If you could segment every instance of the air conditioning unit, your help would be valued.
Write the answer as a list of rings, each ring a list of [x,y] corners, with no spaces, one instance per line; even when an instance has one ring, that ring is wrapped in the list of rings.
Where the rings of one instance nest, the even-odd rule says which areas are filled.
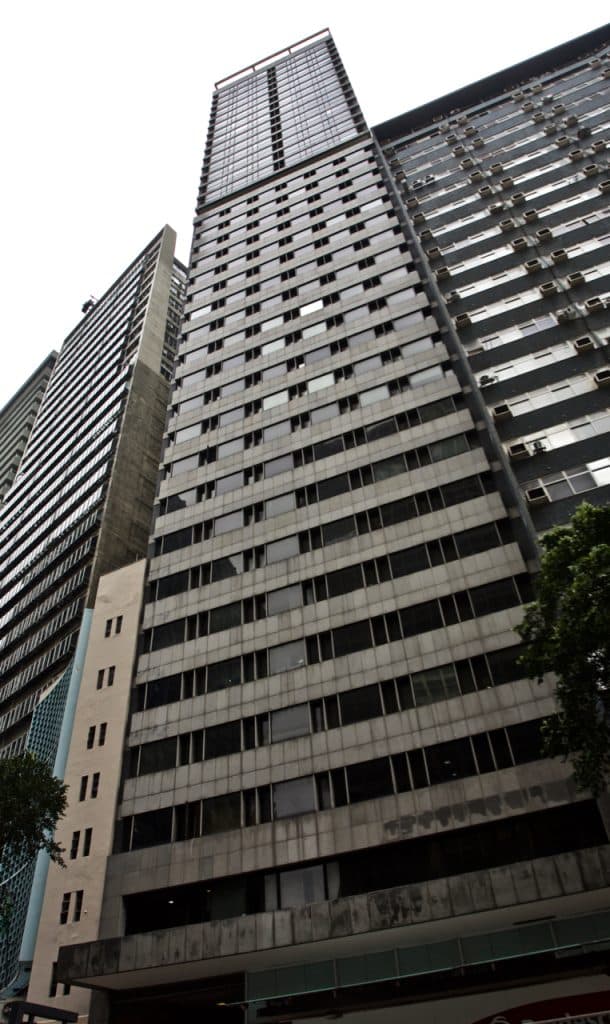
[[[526,200],[526,195],[522,192],[517,192],[512,195],[511,199],[514,206],[519,206],[524,204]]]
[[[433,236],[432,231],[428,228],[424,228],[420,233],[420,239],[423,241],[427,241],[432,240]]]
[[[557,293],[558,289],[558,284],[554,281],[549,281],[544,283],[539,286],[539,292],[543,297],[547,297]]]
[[[522,442],[518,442],[508,447],[508,454],[511,461],[516,461],[529,458],[530,454],[529,450],[526,444]]]
[[[605,307],[603,299],[598,296],[594,296],[585,301],[584,305],[586,312],[591,314],[603,311]]]
[[[449,134],[448,134],[446,138],[446,142],[451,145],[455,144],[457,141],[457,136],[453,133]]]
[[[532,119],[534,123],[543,123],[545,120],[545,114],[541,111],[536,111],[533,115]]]
[[[456,146],[454,150],[453,149],[453,154],[456,158],[457,157],[463,156],[466,152],[466,148],[461,144],[457,146]]]
[[[495,376],[484,374],[479,378],[478,384],[480,388],[486,388],[493,385],[497,383],[497,379]]]
[[[584,125],[579,127],[576,134],[578,138],[582,140],[589,137],[591,134],[591,129],[589,125]]]
[[[424,213],[419,211],[414,214],[412,219],[414,224],[417,225],[424,223],[426,219]]]
[[[412,183],[412,187],[414,191],[421,190],[424,186],[424,181],[420,179],[414,179]]]
[[[604,194],[610,193],[610,179],[605,179],[598,184],[599,190]]]
[[[524,95],[522,91],[519,90],[512,94],[512,98],[515,102],[519,102],[520,101],[524,98]]]
[[[570,114],[565,120],[565,124],[567,128],[574,127],[578,122],[578,117],[574,114]]]
[[[536,84],[532,85],[531,90],[533,94],[540,94],[542,91],[543,87],[541,83],[534,83]]]
[[[511,418],[512,416],[512,412],[508,403],[504,402],[493,407],[492,412],[492,417],[496,422]]]
[[[419,205],[419,200],[415,197],[411,197],[407,200],[407,204],[406,204],[408,209],[416,209]]]
[[[601,73],[602,78],[606,79],[610,79],[610,68],[605,68]]]
[[[437,269],[435,273],[436,279],[439,281],[444,280],[450,277],[450,269],[446,266],[442,266]]]
[[[577,271],[567,275],[566,282],[569,288],[573,288],[578,287],[584,284],[586,280],[584,275],[581,271]]]
[[[591,151],[595,153],[603,152],[607,148],[607,144],[605,140],[601,139],[592,143],[591,147]]]
[[[554,98],[553,94],[545,94],[542,98],[542,104],[547,105],[552,102]]]
[[[504,169],[503,164],[499,162],[495,162],[490,165],[490,169],[491,173],[496,174],[502,173]]]
[[[435,260],[441,257],[441,251],[438,246],[434,246],[427,250],[426,254],[430,260]]]
[[[601,388],[605,388],[610,387],[610,367],[606,368],[602,368],[594,374],[593,378],[597,386]]]
[[[460,300],[460,295],[458,291],[454,290],[449,292],[445,298],[445,303],[450,304]]]
[[[527,113],[532,112],[535,108],[535,106],[533,102],[528,100],[522,106],[522,110]]]
[[[544,129],[544,133],[548,136],[555,134],[558,130],[558,126],[554,123],[551,122],[546,125]]]
[[[548,241],[552,239],[553,235],[551,229],[544,227],[535,232],[539,242],[543,243]]]
[[[596,57],[597,58],[592,58],[588,65],[592,68],[596,68],[602,65],[602,63],[601,59]]]
[[[504,211],[506,205],[502,202],[497,202],[492,204],[488,209],[490,214],[495,215],[499,214]]]
[[[487,198],[493,195],[493,189],[488,185],[483,185],[479,190],[479,195],[483,198]]]
[[[531,506],[538,506],[550,503],[550,498],[546,488],[542,485],[538,485],[526,490],[525,493],[527,503]]]
[[[573,346],[578,354],[584,354],[594,348],[594,342],[592,338],[588,336],[583,336],[573,341]]]
[[[560,135],[555,141],[556,146],[559,148],[563,148],[569,145],[570,141],[569,137],[565,135]]]
[[[567,261],[568,257],[568,254],[566,250],[561,248],[550,253],[553,263],[558,264]]]
[[[512,218],[508,218],[500,221],[500,225],[501,232],[508,233],[515,228],[515,222]]]
[[[500,184],[503,190],[507,190],[513,187],[514,182],[512,176],[506,176],[500,180]]]
[[[562,324],[570,321],[576,318],[578,312],[573,307],[569,306],[564,308],[558,309],[555,314],[558,322]]]
[[[469,179],[471,183],[475,184],[479,182],[484,180],[485,175],[479,170],[475,170],[470,174]]]
[[[536,221],[538,218],[538,212],[535,208],[530,210],[524,211],[523,218],[526,223],[530,223]]]
[[[569,152],[569,157],[572,162],[577,162],[584,158],[584,152],[580,149],[574,149]]]
[[[512,240],[510,244],[515,252],[521,251],[527,248],[529,243],[527,239],[523,236],[519,236]]]
[[[597,175],[600,169],[597,164],[589,164],[584,167],[583,172],[585,176],[589,178]]]
[[[469,125],[464,129],[464,134],[467,136],[471,136],[475,134],[476,133],[476,129],[473,125]]]
[[[566,108],[563,103],[559,103],[553,106],[552,111],[555,115],[560,115],[566,112]]]
[[[541,260],[537,258],[527,261],[524,265],[525,269],[528,274],[533,274],[543,269],[543,264]]]
[[[475,137],[472,142],[472,144],[475,149],[479,149],[484,147],[485,143],[483,138],[479,137]]]
[[[472,168],[474,165],[474,160],[470,157],[466,157],[461,161],[460,165],[461,169],[466,170]]]
[[[469,119],[467,115],[460,115],[457,119],[457,124],[461,126],[465,125],[468,123]]]
[[[466,311],[465,313],[461,313],[456,316],[454,321],[455,327],[459,330],[471,326],[471,320],[469,315]]]

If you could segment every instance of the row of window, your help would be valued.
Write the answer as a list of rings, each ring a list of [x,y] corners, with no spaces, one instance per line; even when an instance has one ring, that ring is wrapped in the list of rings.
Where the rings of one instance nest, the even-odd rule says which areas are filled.
[[[148,584],[147,601],[151,602],[224,580],[285,558],[315,550],[344,540],[366,535],[384,527],[388,527],[477,498],[494,490],[491,474],[482,474],[469,477],[405,497],[343,518],[255,548],[250,548],[203,563],[188,570],[159,577]],[[288,502],[284,511],[294,510],[295,505]]]
[[[288,419],[279,421],[224,442],[208,450],[203,461],[207,463],[230,456],[257,446],[271,442],[296,431],[336,418],[360,407],[372,404],[371,395],[376,389],[369,389],[363,392],[354,392],[330,403],[307,410]],[[375,369],[382,369],[403,357],[432,352],[440,339],[437,335],[423,337],[400,347],[390,349],[373,356],[355,365],[355,373],[370,372]],[[429,366],[397,381],[388,381],[385,387],[393,393],[400,393],[402,389],[421,385],[441,376],[443,371]],[[219,427],[219,417],[214,416],[180,429],[168,437],[177,444],[189,441]],[[313,356],[328,349],[331,356],[348,344],[343,340],[314,351]],[[238,422],[245,417],[245,406],[235,410],[234,422]],[[257,403],[251,403],[253,415]]]
[[[197,502],[232,491],[262,480],[270,479],[281,473],[316,462],[358,446],[357,436],[365,434],[363,427],[315,443],[216,479],[209,479],[197,491]],[[437,364],[376,386],[360,393],[357,405],[364,408],[421,386],[436,382],[442,382],[451,370],[449,362]],[[176,477],[188,472],[192,472],[221,458],[238,454],[244,450],[244,439],[239,437],[230,442],[202,450],[184,458],[178,459],[170,464],[171,477]],[[319,390],[333,386],[337,381],[337,371],[315,379]],[[272,430],[271,442],[292,431],[292,422],[287,419],[285,428]],[[263,431],[249,435],[251,442],[263,443]]]
[[[486,872],[495,867],[557,855],[606,844],[607,837],[595,802],[589,800],[470,825],[404,839],[389,831],[390,841],[378,846],[341,853],[333,859],[311,861],[273,870],[244,873],[134,893],[125,897],[126,935],[214,920],[221,920],[294,907],[410,885],[471,872]],[[421,966],[420,951],[416,946],[413,952],[417,958],[417,968]],[[349,973],[345,979],[348,984],[354,983],[353,973]],[[329,989],[337,981],[328,978]]]
[[[262,823],[380,798],[397,793],[448,783],[453,780],[496,771],[537,760],[541,757],[540,727],[545,719],[536,719],[444,742],[284,781],[131,816],[122,820],[122,850],[127,851],[251,826]]]
[[[513,541],[512,532],[508,519],[455,533],[412,547],[403,548],[367,561],[301,580],[297,583],[203,611],[194,616],[167,621],[143,632],[143,651],[147,652],[183,642],[185,638],[201,637],[333,598],[361,589],[375,586],[488,550]],[[180,573],[185,590],[194,579],[195,574]]]
[[[275,743],[427,705],[516,680],[524,676],[520,661],[522,646],[511,647],[350,689],[322,698],[201,729],[138,745],[129,750],[128,775],[132,777],[171,769],[177,766],[208,760]],[[181,678],[180,674],[139,686],[136,692],[137,710],[158,706],[176,700],[199,695],[205,691],[205,679],[199,669]]]
[[[472,432],[467,434],[461,433],[358,468],[298,489],[287,496],[283,495],[183,529],[155,538],[155,555],[167,553],[225,533],[256,521],[263,521],[291,508],[306,507],[390,478],[455,456],[474,449],[478,446],[476,435]]]
[[[503,578],[480,586],[450,593],[441,598],[410,605],[382,614],[356,621],[285,643],[200,666],[202,686],[209,693],[232,686],[341,657],[415,636],[517,606],[531,600],[532,592],[529,576],[522,574],[516,577]],[[189,640],[198,637],[199,620],[196,615],[174,624],[177,630],[182,621],[182,636]],[[165,637],[156,649],[176,643],[175,636]]]

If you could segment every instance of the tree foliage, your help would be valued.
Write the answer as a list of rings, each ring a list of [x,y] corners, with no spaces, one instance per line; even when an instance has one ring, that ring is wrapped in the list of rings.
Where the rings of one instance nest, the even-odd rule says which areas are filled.
[[[46,763],[30,753],[19,756],[0,760],[0,858],[8,853],[33,856],[40,850],[46,850],[53,861],[63,865],[62,855],[63,849],[53,840],[53,832],[58,821],[65,811],[67,800],[66,796],[67,786],[54,776]]]
[[[544,551],[537,586],[537,600],[528,606],[519,632],[527,646],[523,663],[530,677],[540,679],[544,672],[554,672],[557,677],[558,714],[546,722],[543,731],[545,750],[548,755],[571,757],[576,782],[580,789],[590,789],[596,796],[605,786],[610,770],[610,509],[585,504],[578,508],[569,525],[555,528],[541,538]]]

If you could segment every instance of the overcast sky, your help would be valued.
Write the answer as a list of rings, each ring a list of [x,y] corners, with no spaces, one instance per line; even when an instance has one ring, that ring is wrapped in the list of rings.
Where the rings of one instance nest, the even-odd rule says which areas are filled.
[[[208,2],[199,0],[22,0],[5,6],[0,25],[0,84],[3,103],[0,172],[2,212],[2,328],[0,408],[52,348],[57,348],[79,320],[81,304],[91,295],[101,295],[166,221],[178,231],[178,256],[186,263],[213,82],[324,27],[330,27],[368,123],[372,125],[603,24],[608,19],[608,2],[558,3],[547,0],[511,0],[507,5],[480,0],[370,3],[351,0],[276,0]]]

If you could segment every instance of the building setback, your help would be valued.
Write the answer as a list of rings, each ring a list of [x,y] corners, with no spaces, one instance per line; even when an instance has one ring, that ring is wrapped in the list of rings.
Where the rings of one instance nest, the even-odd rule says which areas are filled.
[[[209,1022],[351,1019],[361,1024],[519,1021],[608,1008],[605,944],[610,939],[608,807],[575,790],[569,765],[541,758],[539,724],[553,709],[553,683],[524,680],[516,633],[536,565],[536,530],[569,515],[583,490],[595,502],[608,497],[599,437],[607,429],[604,264],[599,222],[606,205],[605,107],[610,33],[601,30],[369,132],[330,35],[324,32],[216,85],[197,207],[184,328],[173,388],[113,856],[109,859],[98,942],[64,945],[58,960],[59,980],[95,988],[93,1022],[163,1021],[202,1013]],[[568,281],[546,233],[579,216],[573,240],[598,239],[586,258],[559,239],[582,279]],[[559,134],[587,129],[583,162],[544,130],[550,108]],[[520,254],[525,246],[543,265],[541,289]],[[552,189],[575,206],[557,211]]]
[[[0,757],[29,750],[46,759],[59,777],[63,775],[99,577],[146,555],[171,370],[182,309],[185,270],[174,258],[175,232],[166,226],[97,302],[91,305],[82,320],[64,342],[16,478],[0,509]],[[34,878],[34,863],[5,857],[0,878],[12,904],[11,925],[0,946],[0,989],[23,990],[32,957],[43,878]],[[46,860],[39,858],[39,872],[46,872]]]
[[[57,353],[53,350],[0,411],[0,502],[9,489],[19,466],[45,390],[57,359]]]

